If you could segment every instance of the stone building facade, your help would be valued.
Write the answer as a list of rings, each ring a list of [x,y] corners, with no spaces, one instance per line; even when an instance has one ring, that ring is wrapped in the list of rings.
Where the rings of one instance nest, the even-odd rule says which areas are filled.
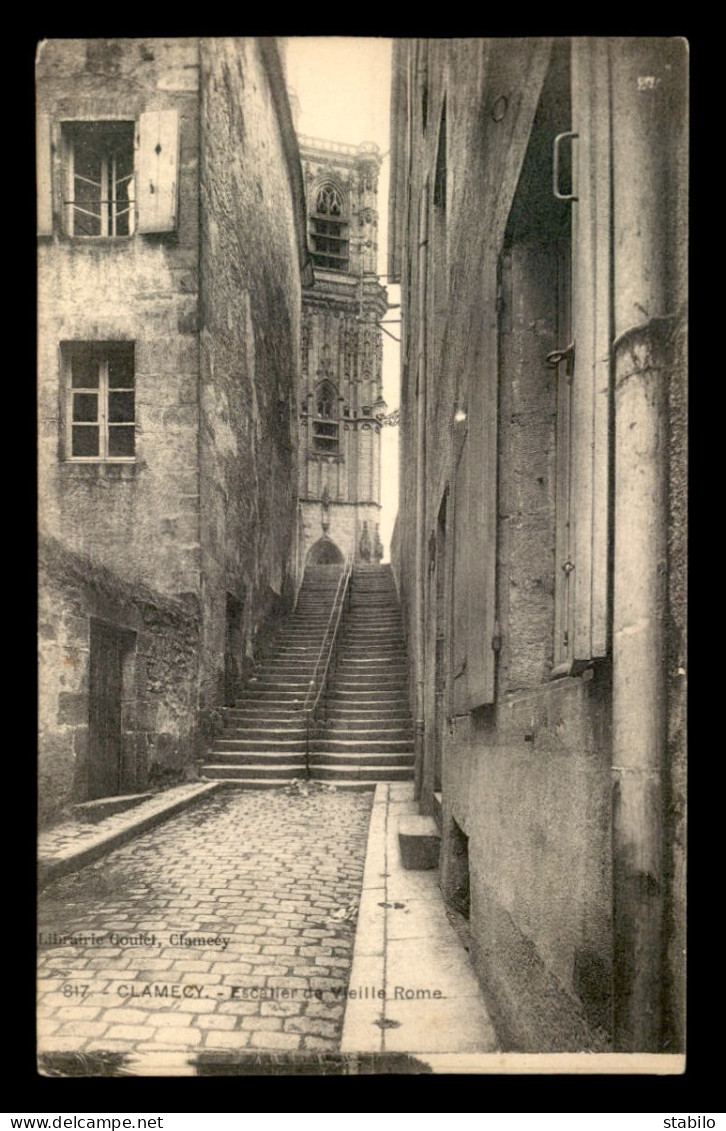
[[[382,331],[378,325],[387,307],[386,293],[377,278],[377,188],[381,157],[376,144],[366,142],[357,147],[302,137],[300,141],[307,206],[308,238],[316,283],[304,295],[301,349],[301,391],[299,425],[299,562],[331,563],[345,558],[350,551],[360,560],[380,560],[380,416],[386,411],[382,396]]]
[[[200,715],[230,700],[275,618],[294,595],[301,283],[309,280],[300,161],[275,40],[216,38],[47,40],[37,50],[37,90],[39,342],[40,631],[40,786],[42,816],[53,815],[74,801],[133,791],[183,774],[200,750]]]
[[[502,1046],[512,1051],[681,1051],[684,1040],[684,882],[685,550],[686,52],[681,40],[408,40],[394,47],[390,272],[402,291],[401,497],[392,555],[407,628],[416,729],[416,782],[421,809],[441,822],[441,889],[470,932],[471,952]]]

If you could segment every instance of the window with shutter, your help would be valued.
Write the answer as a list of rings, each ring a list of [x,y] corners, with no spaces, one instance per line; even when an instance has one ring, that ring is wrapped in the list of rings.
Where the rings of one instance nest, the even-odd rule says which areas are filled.
[[[74,121],[62,123],[61,132],[63,159],[63,209],[66,234],[76,237],[119,237],[132,235],[134,228],[134,123],[130,121]]]

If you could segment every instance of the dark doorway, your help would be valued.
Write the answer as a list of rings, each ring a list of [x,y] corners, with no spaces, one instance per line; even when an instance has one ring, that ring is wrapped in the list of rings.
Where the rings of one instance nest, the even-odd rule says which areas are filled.
[[[307,560],[307,564],[312,565],[327,565],[342,564],[343,560],[343,556],[341,552],[332,540],[324,536],[319,539],[311,548],[308,554]]]
[[[124,790],[122,750],[123,660],[135,642],[136,634],[91,618],[90,646],[88,799],[117,795]]]
[[[225,702],[226,706],[233,706],[242,689],[243,619],[244,604],[233,595],[228,592],[226,603],[225,671]]]

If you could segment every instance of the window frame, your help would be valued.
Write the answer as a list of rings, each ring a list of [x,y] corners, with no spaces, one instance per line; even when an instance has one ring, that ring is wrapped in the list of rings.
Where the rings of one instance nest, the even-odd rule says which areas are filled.
[[[134,464],[137,459],[136,444],[137,422],[136,375],[136,359],[135,342],[126,340],[102,341],[71,340],[61,343],[61,362],[63,374],[64,404],[64,462],[76,464]],[[131,387],[110,387],[109,363],[112,349],[119,346],[128,346],[134,379]],[[73,384],[73,368],[74,352],[80,352],[79,347],[89,347],[92,357],[97,354],[98,382],[97,386],[78,386]],[[74,455],[73,450],[73,428],[86,426],[98,428],[98,453],[91,455]],[[131,392],[133,396],[133,421],[110,422],[110,394],[116,392]],[[109,427],[133,428],[134,455],[114,455],[109,453]],[[74,421],[74,396],[93,394],[97,396],[97,416],[95,421]]]
[[[61,207],[62,229],[67,238],[84,241],[114,240],[121,241],[133,238],[137,230],[137,198],[136,187],[138,168],[138,123],[135,117],[64,118],[59,122],[61,149]],[[119,213],[112,206],[119,201],[100,199],[101,211],[99,218],[101,230],[98,234],[80,233],[76,231],[75,172],[76,150],[78,142],[77,135],[86,127],[89,131],[94,127],[107,129],[122,125],[129,125],[131,134],[130,145],[131,172],[121,180],[129,180],[129,194],[125,211],[129,216],[128,232],[120,233],[115,232]],[[110,146],[106,142],[105,153],[101,158],[101,190],[108,179]],[[114,176],[113,185],[115,190],[119,182]],[[111,154],[111,161],[115,160],[115,155]]]
[[[340,455],[340,435],[338,403],[339,399],[337,391],[328,380],[324,380],[316,387],[314,401],[314,411],[312,423],[312,448],[315,453],[321,455]],[[328,441],[332,446],[319,446],[318,441]],[[320,412],[321,406],[329,408],[329,412]]]

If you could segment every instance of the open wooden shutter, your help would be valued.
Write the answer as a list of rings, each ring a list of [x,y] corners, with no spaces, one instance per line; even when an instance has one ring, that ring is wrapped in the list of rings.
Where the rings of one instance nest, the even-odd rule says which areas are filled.
[[[176,110],[146,112],[140,115],[138,157],[136,179],[136,195],[138,224],[137,231],[143,234],[170,232],[176,229],[177,219],[179,140],[179,118]]]
[[[574,645],[573,660],[584,661],[605,656],[607,650],[609,533],[608,524],[610,357],[611,325],[610,249],[610,134],[607,41],[596,38],[574,38],[571,57],[572,129],[579,136],[573,141],[574,190],[578,198],[572,205],[573,251],[572,268],[575,356],[572,409],[572,518],[574,525]]]
[[[38,114],[36,124],[36,182],[37,204],[37,235],[42,236],[48,236],[53,235],[52,176],[51,131],[49,115],[43,114]]]
[[[450,659],[451,685],[450,714],[459,715],[466,713],[469,709],[468,680],[468,664],[470,621],[470,599],[469,559],[467,554],[469,493],[467,433],[460,439],[455,436],[453,458],[453,491],[451,495],[453,511],[450,521],[453,534],[452,559],[453,589],[451,607],[452,638]]]
[[[478,356],[473,358],[468,407],[468,451],[462,456],[468,460],[468,513],[469,643],[467,662],[468,709],[494,702],[496,654],[492,646],[496,628],[497,471],[498,433],[498,372],[496,327],[497,287],[496,270],[484,271],[480,317],[488,320],[481,335]]]

